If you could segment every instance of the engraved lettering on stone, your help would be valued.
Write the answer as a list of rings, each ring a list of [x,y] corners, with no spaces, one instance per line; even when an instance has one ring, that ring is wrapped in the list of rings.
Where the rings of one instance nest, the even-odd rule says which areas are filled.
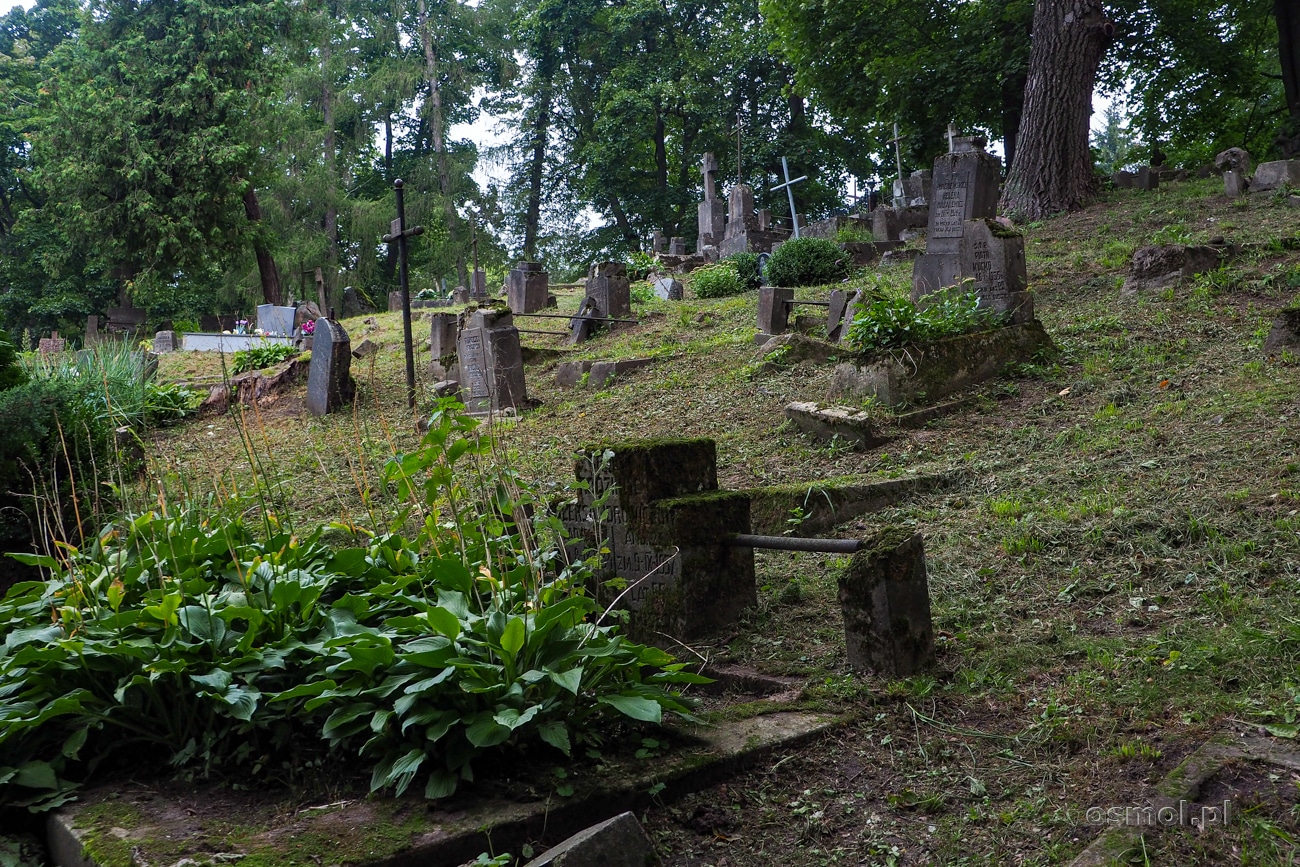
[[[932,222],[934,227],[930,236],[937,238],[958,238],[962,237],[968,193],[968,181],[964,178],[951,178],[942,183],[934,193]]]

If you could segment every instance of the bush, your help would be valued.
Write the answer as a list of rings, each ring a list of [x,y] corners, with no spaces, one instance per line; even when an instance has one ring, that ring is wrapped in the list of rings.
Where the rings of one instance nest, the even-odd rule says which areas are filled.
[[[724,260],[735,267],[739,280],[746,290],[755,290],[760,288],[762,280],[759,255],[755,253],[743,252],[731,255]]]
[[[27,380],[27,375],[20,364],[16,348],[8,339],[7,333],[0,329],[0,392],[21,384]]]
[[[722,298],[740,294],[746,291],[746,287],[739,278],[735,265],[729,262],[721,262],[716,264],[699,268],[691,272],[688,276],[689,285],[698,298]]]
[[[925,309],[919,311],[909,299],[897,297],[883,298],[859,307],[846,336],[846,343],[855,350],[863,352],[919,344],[993,327],[1001,323],[1003,316],[978,308],[978,296],[953,289],[944,293]]]
[[[253,346],[246,350],[236,351],[233,356],[233,373],[238,374],[252,370],[259,370],[283,362],[297,353],[297,349],[290,344],[274,343]]]
[[[647,279],[649,274],[658,267],[658,261],[650,254],[638,251],[630,253],[626,267],[628,279],[633,282],[643,281]]]
[[[840,281],[848,276],[852,258],[832,241],[819,238],[801,238],[787,241],[772,254],[767,263],[769,285],[789,287],[819,285]]]
[[[498,747],[547,745],[564,754],[607,735],[613,720],[659,722],[665,712],[689,717],[689,708],[668,686],[702,681],[662,651],[625,641],[584,588],[592,578],[585,562],[568,565],[558,519],[544,519],[542,499],[520,489],[506,471],[488,471],[494,448],[457,403],[442,401],[418,450],[386,465],[384,483],[424,516],[410,536],[356,530],[354,545],[322,543],[325,527],[294,536],[276,516],[242,502],[125,517],[64,558],[25,558],[50,572],[49,580],[16,586],[0,605],[0,684],[0,804],[55,807],[94,766],[122,762],[137,770],[173,768],[279,779],[327,756],[331,767],[349,770],[364,761],[372,789],[402,792],[418,781],[429,798],[451,795],[479,755]],[[512,522],[526,510],[540,515],[524,542]],[[263,515],[255,533],[242,516]]]
[[[874,241],[874,235],[867,221],[861,219],[857,219],[839,228],[836,233],[835,242],[840,243],[865,243]]]

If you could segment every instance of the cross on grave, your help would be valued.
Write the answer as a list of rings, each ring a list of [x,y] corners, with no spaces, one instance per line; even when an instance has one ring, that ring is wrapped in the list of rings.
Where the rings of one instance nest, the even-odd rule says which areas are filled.
[[[737,123],[734,131],[737,139],[737,184],[744,184],[744,179],[742,169],[742,135],[743,129],[741,112],[737,112]]]
[[[794,239],[800,239],[799,223],[792,191],[793,184],[806,180],[806,175],[794,179],[790,178],[787,158],[783,156],[781,160],[785,182],[771,188],[770,193],[785,188],[788,198]]]
[[[899,184],[903,184],[903,175],[900,144],[902,139],[897,122],[893,123],[894,138],[887,143],[894,145],[896,161],[896,166]]]
[[[385,244],[398,244],[399,272],[399,282],[402,300],[408,407],[415,409],[415,375],[408,268],[408,238],[417,236],[423,233],[423,226],[417,226],[407,229],[405,223],[404,190],[403,180],[399,178],[394,181],[396,200],[397,218],[390,223],[390,233],[381,238]]]

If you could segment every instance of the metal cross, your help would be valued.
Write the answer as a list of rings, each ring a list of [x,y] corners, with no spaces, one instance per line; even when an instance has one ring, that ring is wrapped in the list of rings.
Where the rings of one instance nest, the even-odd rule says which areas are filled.
[[[799,225],[792,189],[793,184],[806,180],[806,175],[794,179],[790,178],[787,159],[784,155],[781,159],[785,182],[772,187],[769,191],[774,192],[781,189],[785,189],[788,197],[794,239],[800,239]]]
[[[887,143],[894,145],[898,178],[900,186],[903,184],[903,172],[902,168],[900,143],[902,139],[897,122],[893,123],[894,138]],[[882,185],[882,199],[883,197],[883,183]]]
[[[407,381],[408,407],[415,409],[415,377],[408,268],[408,238],[417,236],[423,233],[423,226],[416,226],[408,229],[405,225],[405,218],[403,181],[399,178],[394,181],[394,186],[396,197],[397,219],[390,223],[390,233],[381,237],[384,243],[398,245],[399,268],[399,280],[402,299],[405,353]]]

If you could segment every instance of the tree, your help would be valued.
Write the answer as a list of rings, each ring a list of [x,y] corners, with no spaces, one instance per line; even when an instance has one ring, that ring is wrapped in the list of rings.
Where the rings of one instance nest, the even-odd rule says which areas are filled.
[[[1284,155],[1290,158],[1300,153],[1300,10],[1292,0],[1274,0],[1274,16],[1278,32],[1278,49],[1287,115],[1287,123],[1279,137],[1279,143]]]
[[[1018,156],[1007,177],[1001,202],[1003,210],[1022,218],[1037,219],[1082,207],[1095,192],[1089,138],[1092,96],[1100,61],[1115,32],[1112,24],[1104,16],[1100,0],[1036,0],[1033,33]]]
[[[1096,154],[1098,167],[1107,174],[1112,174],[1125,168],[1133,161],[1136,143],[1130,130],[1124,125],[1122,113],[1115,102],[1111,102],[1104,113],[1105,127],[1093,133],[1093,147]]]

